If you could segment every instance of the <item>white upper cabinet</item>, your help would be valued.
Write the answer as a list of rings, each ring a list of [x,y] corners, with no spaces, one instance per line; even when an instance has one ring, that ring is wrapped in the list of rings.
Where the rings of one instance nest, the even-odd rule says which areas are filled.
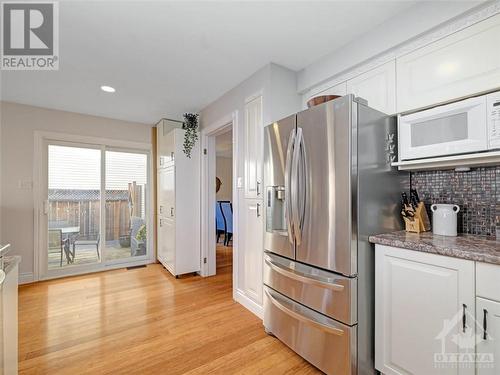
[[[163,119],[156,125],[157,129],[157,167],[161,169],[166,167],[171,164],[174,160],[175,156],[175,147],[173,137],[167,135],[174,129],[180,127],[180,123],[175,121]]]
[[[474,353],[475,315],[474,262],[470,261],[384,246],[376,245],[375,302],[375,367],[385,375],[394,374],[459,375],[463,374],[474,375],[474,363],[463,367],[451,353]],[[451,356],[448,362],[439,362],[446,359],[449,352]]]
[[[353,94],[367,100],[370,107],[387,114],[392,114],[396,113],[396,74],[395,59],[360,75],[352,79],[347,81],[346,88],[348,94]]]
[[[347,93],[347,85],[346,81],[341,83],[334,86],[329,86],[329,82],[323,85],[307,92],[307,93],[303,95],[303,107],[307,109],[307,101],[314,97],[326,95],[332,95],[345,96]]]
[[[245,137],[244,146],[245,158],[244,162],[245,170],[245,198],[262,198],[262,179],[263,143],[262,96],[259,96],[245,103]]]
[[[419,49],[397,59],[397,112],[402,112],[432,105],[456,99],[492,89],[500,88],[500,14],[490,18]]]

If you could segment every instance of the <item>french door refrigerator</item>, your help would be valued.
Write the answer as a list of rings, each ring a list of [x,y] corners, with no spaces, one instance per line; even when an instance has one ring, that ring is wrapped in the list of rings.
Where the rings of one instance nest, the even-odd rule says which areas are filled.
[[[264,262],[264,324],[266,331],[274,335],[311,363],[328,374],[374,374],[374,250],[367,240],[370,234],[401,229],[398,208],[399,195],[409,178],[390,167],[391,157],[396,154],[395,119],[366,106],[361,99],[348,95],[288,117],[265,127],[264,183],[266,192]]]

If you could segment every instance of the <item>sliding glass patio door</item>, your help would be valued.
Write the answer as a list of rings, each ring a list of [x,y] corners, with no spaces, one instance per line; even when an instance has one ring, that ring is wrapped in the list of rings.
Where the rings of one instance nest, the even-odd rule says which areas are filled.
[[[112,263],[129,258],[144,256],[147,251],[147,219],[148,167],[148,158],[146,154],[117,151],[105,151],[105,184],[106,188],[105,207],[106,216],[105,223],[106,240],[104,244],[104,258],[107,262]]]
[[[107,267],[130,263],[149,258],[151,243],[149,239],[149,152],[109,148],[104,145],[89,145],[52,141],[46,141],[44,147],[44,189],[43,218],[40,222],[41,230],[45,235],[40,259],[43,264],[41,278],[47,278],[101,270]]]

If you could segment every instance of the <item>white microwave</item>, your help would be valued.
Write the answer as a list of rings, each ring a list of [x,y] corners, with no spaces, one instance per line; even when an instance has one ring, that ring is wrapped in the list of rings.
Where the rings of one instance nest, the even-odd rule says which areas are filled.
[[[407,115],[400,115],[398,119],[398,128],[400,161],[480,152],[496,149],[500,149],[500,91],[490,94],[472,98]]]

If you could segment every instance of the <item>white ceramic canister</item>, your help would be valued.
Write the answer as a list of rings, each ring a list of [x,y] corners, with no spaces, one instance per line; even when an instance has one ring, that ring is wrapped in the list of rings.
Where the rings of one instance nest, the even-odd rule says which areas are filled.
[[[460,210],[460,206],[453,204],[431,204],[431,210],[433,213],[433,233],[438,235],[451,236],[457,236],[457,215]]]

